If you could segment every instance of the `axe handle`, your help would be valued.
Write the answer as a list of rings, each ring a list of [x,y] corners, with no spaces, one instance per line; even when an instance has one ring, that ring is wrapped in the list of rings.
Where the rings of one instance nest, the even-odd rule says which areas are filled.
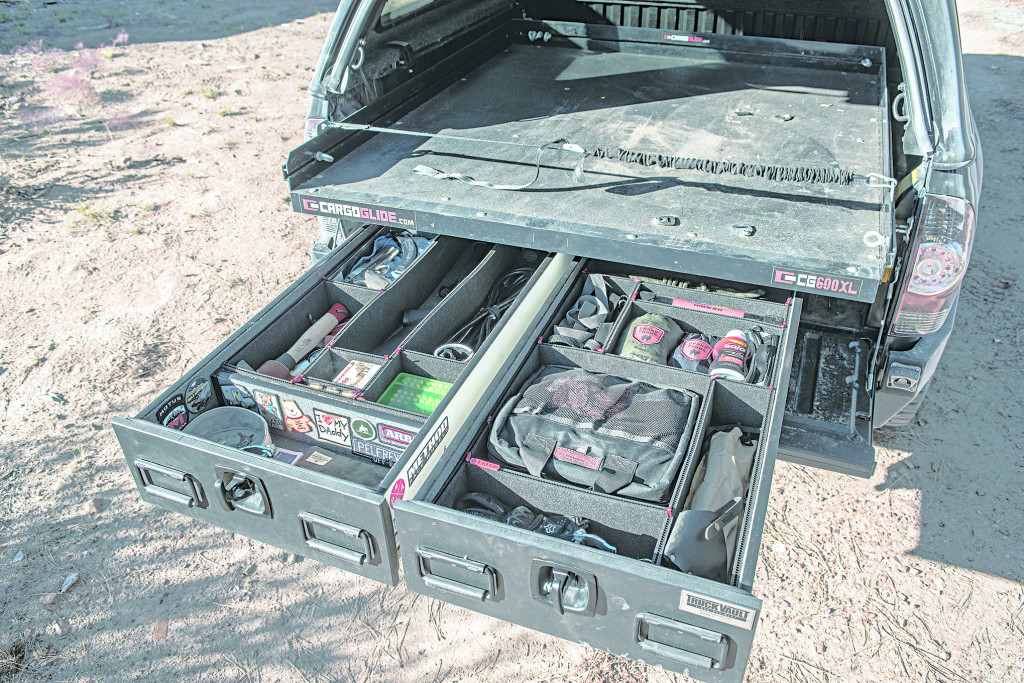
[[[298,361],[315,347],[328,334],[338,325],[338,319],[333,313],[327,313],[306,330],[287,352],[276,360],[287,367],[289,371],[294,368]]]

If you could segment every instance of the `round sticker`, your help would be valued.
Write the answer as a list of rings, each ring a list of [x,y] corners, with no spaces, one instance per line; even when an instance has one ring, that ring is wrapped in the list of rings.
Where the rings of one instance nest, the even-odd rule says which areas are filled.
[[[373,440],[376,436],[376,431],[372,424],[363,419],[352,419],[352,430],[354,435],[366,440]]]
[[[184,397],[180,394],[174,396],[157,411],[156,418],[163,426],[175,429],[182,429],[188,422],[188,415],[186,411]]]
[[[187,387],[185,393],[185,399],[186,405],[190,413],[197,414],[203,411],[207,406],[212,395],[212,390],[210,382],[207,378],[200,377],[193,380]]]
[[[395,501],[404,498],[404,494],[406,489],[405,479],[398,479],[392,487],[389,499],[389,505],[393,508]]]

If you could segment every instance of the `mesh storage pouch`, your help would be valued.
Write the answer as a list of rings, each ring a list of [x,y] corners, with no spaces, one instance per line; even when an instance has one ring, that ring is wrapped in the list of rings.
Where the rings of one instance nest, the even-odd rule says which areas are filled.
[[[526,469],[531,475],[580,484],[601,492],[663,503],[668,497],[692,436],[699,406],[699,396],[692,392],[661,388],[604,374],[594,374],[578,368],[544,366],[529,379],[521,392],[506,403],[495,419],[488,441],[489,453],[509,465]]]

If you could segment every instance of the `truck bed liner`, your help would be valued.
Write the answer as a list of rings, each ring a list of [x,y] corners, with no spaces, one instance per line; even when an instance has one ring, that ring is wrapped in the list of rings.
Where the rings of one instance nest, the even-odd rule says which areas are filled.
[[[826,276],[835,296],[872,301],[891,233],[889,190],[871,186],[781,182],[758,178],[636,166],[615,160],[587,158],[582,185],[572,179],[579,155],[558,151],[544,152],[538,181],[524,191],[503,191],[413,173],[418,165],[501,184],[526,184],[534,175],[540,146],[561,138],[593,151],[597,147],[790,166],[841,167],[862,175],[889,172],[884,55],[880,49],[858,47],[836,56],[822,52],[848,47],[717,35],[702,43],[666,41],[670,36],[643,29],[617,30],[631,40],[611,40],[613,29],[575,24],[548,25],[556,38],[535,44],[512,43],[433,96],[392,123],[391,129],[472,138],[486,142],[380,133],[367,140],[293,190],[293,205],[300,211],[323,213],[317,201],[353,202],[411,211],[417,228],[498,242],[533,243],[544,249],[618,260],[627,242],[630,253],[655,266],[707,276],[799,289],[778,273],[809,274],[815,291],[813,276]],[[736,226],[754,226],[754,234],[746,237]],[[526,32],[509,30],[513,39]]]

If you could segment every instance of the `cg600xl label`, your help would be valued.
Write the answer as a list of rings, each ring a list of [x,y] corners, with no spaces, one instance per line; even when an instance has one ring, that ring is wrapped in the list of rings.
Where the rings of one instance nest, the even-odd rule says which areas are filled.
[[[840,294],[858,295],[864,282],[857,278],[843,278],[800,270],[785,270],[775,266],[773,282],[789,287],[798,288],[819,292],[828,292]]]

